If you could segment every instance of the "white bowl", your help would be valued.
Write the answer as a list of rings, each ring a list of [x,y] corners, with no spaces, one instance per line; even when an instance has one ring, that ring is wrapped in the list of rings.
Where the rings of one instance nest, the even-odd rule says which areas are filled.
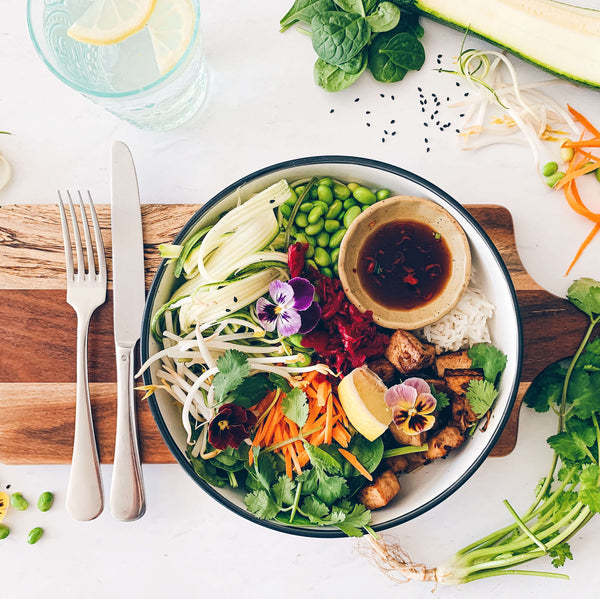
[[[363,158],[343,156],[315,156],[278,163],[255,172],[231,184],[209,201],[188,221],[175,241],[181,243],[201,228],[216,221],[220,214],[236,205],[241,192],[245,199],[283,178],[291,182],[304,178],[329,176],[347,182],[354,181],[371,188],[387,188],[395,195],[406,195],[427,198],[443,206],[459,223],[468,237],[474,270],[477,274],[477,284],[497,308],[489,324],[493,343],[508,356],[507,366],[501,378],[498,395],[486,432],[478,432],[445,459],[435,460],[418,471],[401,476],[402,491],[387,507],[373,511],[373,529],[382,530],[402,523],[423,514],[453,493],[473,475],[496,443],[509,417],[518,389],[522,358],[522,331],[516,294],[507,269],[498,251],[478,223],[459,203],[433,184],[401,168],[385,163]],[[338,529],[326,527],[295,527],[256,518],[246,510],[243,500],[244,492],[234,489],[213,487],[198,477],[185,454],[186,435],[182,425],[180,409],[164,391],[158,390],[149,400],[152,412],[162,436],[174,456],[188,474],[211,496],[240,516],[269,528],[288,533],[317,537],[343,537],[343,533]],[[163,260],[157,272],[148,295],[142,333],[141,353],[143,361],[160,349],[150,332],[150,322],[155,311],[170,298],[174,285],[173,264]],[[154,379],[158,364],[144,373],[144,383],[160,382]]]

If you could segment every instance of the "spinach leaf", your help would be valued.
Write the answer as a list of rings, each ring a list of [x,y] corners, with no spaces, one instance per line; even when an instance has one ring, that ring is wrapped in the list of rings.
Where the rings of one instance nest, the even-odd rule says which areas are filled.
[[[314,79],[317,84],[326,91],[330,92],[334,92],[342,90],[353,84],[360,76],[367,66],[366,56],[363,56],[361,68],[359,72],[354,74],[347,73],[339,66],[331,65],[319,58],[316,62],[314,68]]]
[[[388,1],[384,1],[379,4],[374,12],[366,17],[373,32],[386,32],[392,30],[399,24],[401,16],[400,8]]]
[[[342,64],[338,65],[339,69],[350,75],[360,75],[366,67],[366,52],[364,51],[352,59]]]
[[[350,13],[357,13],[361,15],[361,16],[365,16],[365,8],[362,0],[334,0],[335,4],[344,11]]]
[[[194,457],[188,451],[188,457],[197,475],[206,482],[216,487],[225,487],[229,482],[228,477],[223,475],[210,461]]]
[[[368,440],[359,434],[355,434],[350,443],[348,449],[356,458],[369,472],[373,472],[379,465],[383,457],[384,447],[383,441],[380,437],[372,441]],[[358,471],[344,459],[344,474],[349,477],[359,475]],[[349,470],[346,464],[350,466]]]
[[[408,71],[408,70],[397,65],[392,61],[388,55],[381,53],[381,49],[389,42],[394,35],[394,31],[385,33],[377,34],[371,44],[368,54],[368,67],[374,78],[378,81],[388,83],[397,82],[402,80]]]
[[[265,375],[257,374],[243,380],[241,384],[233,391],[227,399],[232,403],[239,405],[247,409],[255,405],[264,398],[269,390],[272,390],[273,385]]]
[[[314,16],[323,12],[336,10],[336,6],[333,0],[296,0],[293,6],[280,21],[280,24],[284,30],[299,20],[309,25]]]
[[[318,56],[329,64],[337,65],[348,61],[361,52],[369,41],[371,33],[370,27],[365,18],[359,14],[328,11],[314,16],[311,22],[312,38],[313,47]]]
[[[363,4],[366,16],[367,15],[369,15],[377,6],[379,2],[379,0],[363,0]]]
[[[388,56],[393,63],[402,68],[409,70],[418,70],[423,66],[425,58],[425,54],[423,46],[419,40],[411,33],[407,32],[402,32],[395,35],[386,45],[381,48],[380,52]]]

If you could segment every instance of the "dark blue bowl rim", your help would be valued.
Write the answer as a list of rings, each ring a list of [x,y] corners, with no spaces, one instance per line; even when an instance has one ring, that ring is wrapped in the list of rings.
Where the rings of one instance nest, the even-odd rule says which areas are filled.
[[[502,272],[510,293],[518,330],[516,375],[512,383],[509,400],[500,419],[500,424],[488,441],[482,452],[460,478],[438,495],[418,508],[401,516],[373,526],[374,531],[382,531],[406,522],[423,514],[439,504],[462,486],[475,472],[487,457],[501,434],[511,413],[516,398],[521,373],[523,346],[521,317],[516,292],[507,268],[499,252],[482,227],[461,204],[431,182],[409,171],[391,164],[367,158],[341,155],[322,155],[294,159],[277,163],[250,173],[223,189],[201,207],[184,226],[173,243],[179,243],[205,214],[220,201],[247,183],[259,177],[294,167],[329,164],[346,164],[374,168],[394,174],[420,186],[457,210],[483,240],[493,259]],[[260,519],[221,495],[219,491],[199,477],[171,435],[153,394],[148,401],[154,418],[160,433],[174,457],[192,479],[206,492],[218,502],[236,514],[252,522],[276,531],[310,537],[337,538],[346,536],[343,532],[335,528],[307,527],[296,527],[273,521]],[[155,275],[148,294],[144,313],[140,347],[142,364],[149,356],[150,323],[152,316],[152,306],[168,261],[163,259]],[[150,371],[146,371],[143,376],[145,385],[151,384]]]

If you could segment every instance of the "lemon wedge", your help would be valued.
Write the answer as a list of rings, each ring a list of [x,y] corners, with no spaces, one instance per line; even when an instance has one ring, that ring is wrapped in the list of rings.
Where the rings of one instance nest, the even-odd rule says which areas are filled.
[[[379,377],[367,367],[363,366],[355,369],[342,379],[338,387],[339,399],[349,420],[356,430],[371,442],[386,431],[392,419],[392,413],[385,403],[384,398],[387,387]]]
[[[155,7],[157,0],[95,0],[83,14],[72,24],[67,33],[70,37],[78,41],[95,45],[104,45],[115,44],[122,41],[145,27]]]
[[[192,38],[197,16],[191,0],[156,0],[156,5],[147,25],[151,38],[159,71],[161,75],[170,71],[177,63],[183,55]]]

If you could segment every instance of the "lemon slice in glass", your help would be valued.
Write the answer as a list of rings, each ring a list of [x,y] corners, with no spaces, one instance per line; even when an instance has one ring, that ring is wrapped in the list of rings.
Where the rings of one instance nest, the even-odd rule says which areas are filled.
[[[150,34],[160,74],[162,75],[170,71],[182,57],[191,41],[193,34],[197,16],[191,0],[156,0],[156,6],[147,24],[148,30]]]
[[[8,494],[4,492],[0,492],[0,521],[1,523],[8,510],[9,502],[9,498]]]
[[[392,419],[392,412],[385,403],[384,398],[387,387],[379,377],[366,366],[355,369],[342,379],[338,387],[339,398],[349,420],[356,430],[371,442],[386,431]]]
[[[78,41],[95,45],[108,45],[120,42],[144,28],[154,9],[157,0],[96,0],[70,27],[67,32],[70,37]]]

